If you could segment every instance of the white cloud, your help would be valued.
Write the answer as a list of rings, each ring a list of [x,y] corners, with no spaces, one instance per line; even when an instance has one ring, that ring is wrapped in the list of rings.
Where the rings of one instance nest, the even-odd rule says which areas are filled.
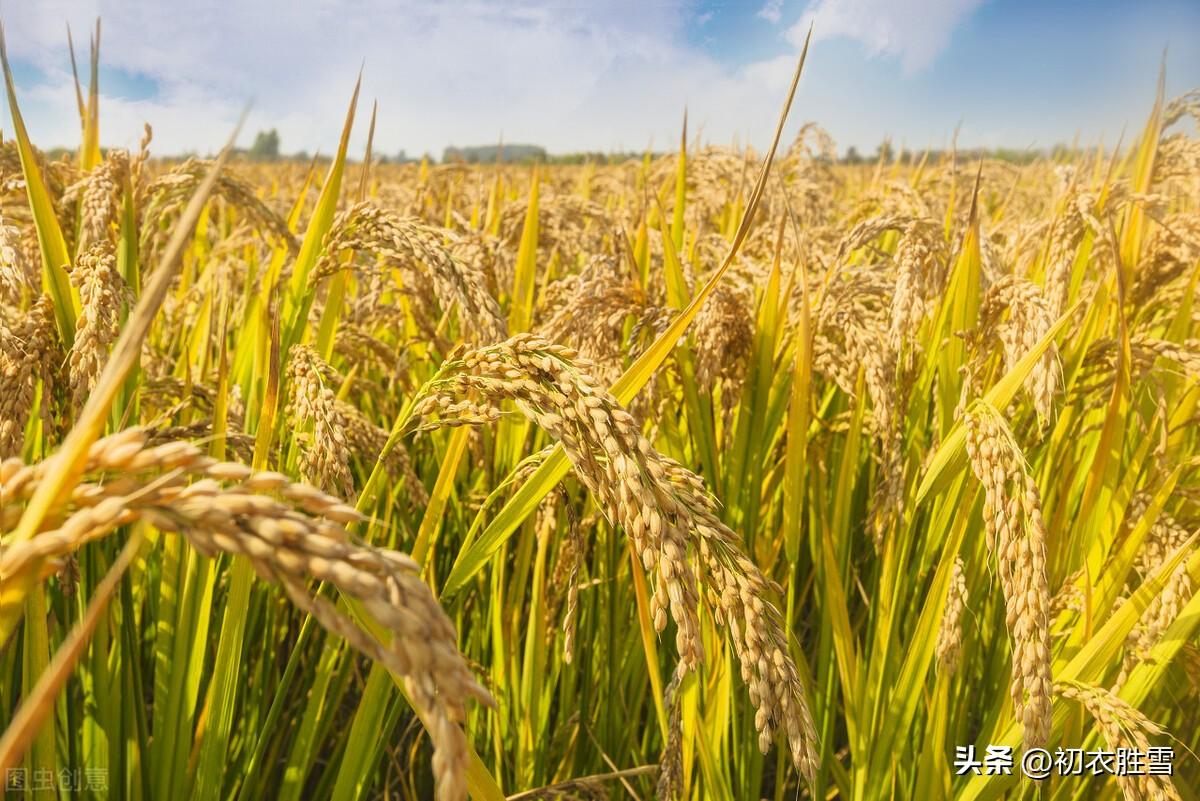
[[[904,72],[911,75],[928,67],[947,46],[952,32],[982,4],[983,0],[812,0],[799,22],[789,30],[788,37],[793,43],[802,44],[811,23],[815,40],[844,37],[859,41],[873,54],[899,57]]]
[[[781,21],[782,13],[783,0],[768,0],[765,4],[759,11],[757,16],[773,24],[777,24]]]
[[[66,49],[65,22],[73,24],[77,47],[97,13],[103,14],[102,63],[152,79],[159,89],[149,101],[102,97],[102,135],[106,143],[136,145],[144,119],[154,125],[156,152],[217,149],[248,99],[254,103],[243,142],[258,128],[277,126],[285,150],[329,150],[335,143],[355,78],[362,65],[364,107],[379,98],[378,146],[382,152],[439,152],[443,146],[504,140],[538,142],[552,150],[642,148],[652,136],[661,144],[674,140],[683,106],[690,103],[697,121],[708,115],[715,136],[732,134],[734,122],[722,123],[723,109],[737,108],[737,126],[770,129],[773,110],[781,100],[765,86],[756,86],[686,42],[684,32],[692,0],[567,4],[554,0],[441,4],[382,0],[238,3],[231,0],[48,0],[4,7],[11,56],[38,65],[49,78],[35,86],[18,88],[23,110],[38,143],[72,145],[79,135]],[[366,127],[359,124],[355,144],[361,149]]]
[[[816,21],[814,44],[785,137],[809,119],[827,127],[843,149],[850,144],[867,153],[886,135],[915,146],[943,144],[963,118],[981,138],[1004,130],[1005,145],[1069,140],[1075,129],[1113,131],[1142,113],[1141,84],[1113,93],[1114,75],[1139,75],[1141,61],[1115,62],[1107,73],[1093,70],[1079,79],[1094,90],[1090,96],[1061,86],[1041,92],[1010,69],[963,70],[963,50],[936,59],[958,27],[983,0],[810,0],[798,25],[782,6],[779,26],[755,25],[758,42],[739,39],[713,19],[703,26],[699,0],[587,0],[461,0],[455,4],[413,0],[0,0],[10,53],[20,63],[18,97],[33,139],[41,146],[76,146],[80,137],[64,29],[69,21],[82,52],[96,14],[103,15],[102,63],[153,83],[158,89],[145,99],[122,98],[116,81],[102,77],[101,132],[104,145],[136,147],[145,120],[155,127],[154,153],[213,152],[222,145],[248,99],[255,102],[240,142],[248,146],[257,130],[278,127],[284,151],[332,152],[356,76],[363,66],[362,104],[351,147],[356,156],[364,149],[370,103],[379,99],[376,153],[440,154],[443,147],[503,141],[539,143],[553,152],[674,147],[685,104],[692,128],[710,142],[768,145],[809,21]],[[1173,60],[1183,56],[1181,75],[1195,74],[1200,52],[1187,41],[1172,50]],[[1145,74],[1152,89],[1163,25],[1140,38],[1151,41]],[[896,61],[909,73],[932,67],[911,80],[898,80]],[[750,8],[771,11],[774,2],[757,0]],[[1033,112],[1033,99],[1055,114]],[[0,128],[11,129],[0,107]],[[732,63],[736,52],[749,63]],[[1191,29],[1177,21],[1170,30]]]

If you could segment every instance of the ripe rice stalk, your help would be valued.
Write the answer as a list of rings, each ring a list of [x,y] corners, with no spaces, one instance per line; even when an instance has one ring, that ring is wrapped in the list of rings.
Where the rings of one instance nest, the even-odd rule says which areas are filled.
[[[985,294],[980,314],[980,329],[994,334],[1002,343],[1005,369],[1010,370],[1049,330],[1053,322],[1049,305],[1036,285],[1013,276],[1006,276],[990,286]],[[1049,424],[1053,411],[1054,395],[1061,380],[1057,347],[1052,344],[1045,352],[1026,380],[1025,387],[1030,394],[1040,423],[1043,427]],[[1006,309],[1009,315],[1007,321],[999,319]]]
[[[958,669],[961,658],[963,633],[962,628],[962,614],[970,598],[961,557],[956,560],[946,601],[941,627],[938,634],[937,653],[939,668],[951,674]]]
[[[107,241],[96,236],[97,244],[81,255],[71,275],[73,285],[77,286],[83,303],[83,310],[77,322],[76,336],[71,348],[69,363],[72,397],[75,408],[82,408],[84,401],[94,388],[112,345],[118,337],[122,314],[130,300],[130,293],[116,266],[116,256]]]
[[[19,327],[9,328],[0,323],[0,456],[9,457],[19,455],[25,443],[25,430],[35,404],[39,379],[48,374],[49,364],[57,350],[52,331],[53,300],[43,295],[32,307]]]
[[[1107,746],[1114,750],[1122,748],[1146,753],[1150,746],[1149,736],[1163,734],[1163,730],[1137,710],[1104,688],[1077,682],[1060,682],[1055,685],[1055,692],[1082,705],[1091,715]],[[1178,801],[1180,796],[1169,776],[1153,775],[1118,776],[1116,780],[1126,801],[1142,801],[1146,799],[1171,799]]]
[[[1046,534],[1037,487],[1026,470],[1024,456],[998,411],[980,402],[967,412],[967,449],[971,467],[985,491],[984,516],[988,550],[995,556],[1006,607],[1006,623],[1012,643],[1012,699],[1014,712],[1022,722],[1026,748],[1042,747],[1049,739],[1051,703],[1051,659],[1049,617],[1050,599],[1046,575]]]
[[[466,746],[459,726],[467,699],[493,703],[458,655],[453,627],[418,576],[416,564],[404,554],[355,545],[343,527],[359,519],[354,509],[305,485],[295,484],[276,472],[257,472],[237,463],[214,461],[189,444],[176,442],[148,448],[145,432],[132,429],[97,441],[90,449],[83,473],[116,473],[122,479],[102,484],[85,482],[76,486],[69,507],[53,510],[45,522],[56,527],[5,549],[0,565],[5,576],[17,576],[47,559],[60,557],[122,526],[145,520],[160,530],[183,533],[200,552],[212,556],[222,552],[246,557],[262,579],[280,583],[291,601],[362,652],[406,678],[411,697],[433,721],[434,761],[441,799],[465,799]],[[307,580],[327,581],[357,600],[395,636],[389,647],[376,641],[325,599],[309,595]],[[51,466],[44,462],[28,467],[9,459],[3,463],[5,504],[0,513],[20,518],[20,503],[32,498]],[[184,483],[185,476],[199,477],[195,483]]]
[[[958,745],[1064,748],[1173,746],[1176,793],[1200,784],[1195,676],[1200,643],[1200,425],[1200,248],[1194,94],[1155,100],[1137,142],[1034,153],[901,152],[855,165],[816,123],[767,152],[684,134],[673,152],[527,164],[511,159],[401,163],[351,148],[357,90],[322,178],[319,159],[258,160],[227,152],[215,177],[206,162],[110,145],[99,115],[97,30],[86,90],[77,80],[81,141],[65,158],[36,148],[16,113],[0,152],[0,702],[2,763],[35,775],[109,776],[111,796],[250,799],[628,797],[990,801],[1024,793],[1018,774],[958,774]],[[1125,776],[1118,782],[1053,780],[1050,794],[1172,798],[1169,784]]]
[[[487,291],[483,276],[469,265],[457,261],[438,239],[435,230],[416,221],[404,219],[364,201],[343,212],[334,220],[324,246],[324,252],[308,279],[314,285],[342,270],[340,255],[347,250],[368,254],[372,260],[368,267],[378,262],[382,268],[401,271],[412,291],[428,303],[435,298],[455,298],[471,333],[489,342],[502,338],[506,329],[496,301]]]
[[[518,335],[494,347],[466,352],[446,362],[413,404],[413,420],[452,419],[455,399],[469,393],[495,405],[505,400],[514,400],[526,416],[561,442],[580,479],[601,502],[607,516],[627,531],[652,583],[651,612],[656,630],[666,629],[668,610],[677,627],[676,646],[684,670],[696,669],[704,660],[698,621],[697,581],[704,589],[718,619],[727,626],[757,713],[755,719],[761,751],[768,751],[776,726],[786,732],[795,766],[809,778],[816,770],[816,738],[804,691],[790,658],[778,611],[765,598],[772,585],[740,550],[737,536],[720,521],[714,502],[696,475],[656,452],[612,396],[597,391],[585,365],[578,363],[574,352],[529,335]]]

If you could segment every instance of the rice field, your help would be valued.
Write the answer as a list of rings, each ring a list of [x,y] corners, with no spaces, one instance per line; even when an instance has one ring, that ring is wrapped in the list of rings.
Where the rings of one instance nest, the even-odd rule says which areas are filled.
[[[82,139],[76,152],[54,160],[34,147],[19,115],[21,90],[4,64],[13,127],[0,146],[0,763],[9,797],[148,799],[853,799],[1195,799],[1200,782],[1200,292],[1200,95],[1146,97],[1146,123],[1117,149],[1068,149],[1025,165],[913,151],[859,166],[839,163],[832,139],[814,123],[781,140],[789,93],[770,152],[710,146],[683,134],[674,152],[607,165],[387,164],[346,157],[351,130],[374,128],[354,88],[337,153],[313,164],[157,158],[150,126],[138,151],[104,150],[94,59],[78,95]],[[1171,773],[1022,776],[1024,753],[1170,752]],[[1017,765],[1007,772],[963,768],[964,753],[1009,747]]]

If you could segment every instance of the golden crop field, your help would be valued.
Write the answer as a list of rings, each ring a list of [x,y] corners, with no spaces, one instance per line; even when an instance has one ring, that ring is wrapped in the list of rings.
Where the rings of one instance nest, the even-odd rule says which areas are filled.
[[[374,127],[353,93],[338,152],[311,164],[155,159],[150,127],[139,151],[103,150],[95,68],[78,95],[82,140],[76,152],[52,159],[30,142],[6,59],[12,129],[0,148],[0,760],[9,797],[152,799],[832,799],[1195,799],[1200,782],[1200,294],[1200,139],[1200,94],[1146,99],[1146,124],[1115,149],[1068,149],[1028,164],[915,152],[858,166],[838,163],[830,137],[813,124],[768,153],[701,145],[684,134],[673,152],[609,165],[385,164],[346,158],[350,130]],[[1133,751],[1174,773],[1023,776],[1024,754]],[[989,749],[1010,749],[1015,767],[995,772],[961,765]]]

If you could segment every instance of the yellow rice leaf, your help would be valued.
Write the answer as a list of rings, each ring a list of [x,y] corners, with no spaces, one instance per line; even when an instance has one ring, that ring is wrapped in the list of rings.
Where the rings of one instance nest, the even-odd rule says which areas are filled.
[[[65,348],[69,349],[74,340],[76,320],[80,310],[79,294],[71,284],[65,267],[72,262],[64,237],[39,168],[35,154],[17,103],[14,80],[8,59],[3,26],[0,24],[0,55],[18,152],[25,180],[29,204],[32,211],[41,254],[43,290],[53,301],[56,323]]]

